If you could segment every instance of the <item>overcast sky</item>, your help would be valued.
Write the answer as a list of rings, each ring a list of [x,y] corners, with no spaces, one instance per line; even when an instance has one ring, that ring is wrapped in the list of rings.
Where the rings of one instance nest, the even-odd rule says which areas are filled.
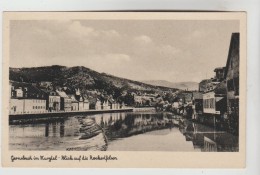
[[[120,20],[122,21],[110,20],[103,21],[94,20],[44,21],[11,21],[10,30],[11,30],[10,39],[10,67],[33,67],[54,65],[75,66],[84,66],[100,72],[108,73],[117,76],[135,80],[165,80],[173,82],[190,81],[194,81],[198,82],[203,79],[212,77],[214,68],[225,66],[232,32],[239,32],[239,21],[205,21],[161,20],[156,21],[150,20],[146,21],[140,20]]]

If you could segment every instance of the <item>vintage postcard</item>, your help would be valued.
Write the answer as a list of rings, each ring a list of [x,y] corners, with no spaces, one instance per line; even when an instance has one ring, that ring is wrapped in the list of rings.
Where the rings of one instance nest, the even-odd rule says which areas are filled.
[[[16,167],[61,167],[166,168],[245,168],[246,96],[246,13],[242,12],[5,12],[3,30],[3,70],[2,155],[3,166]]]

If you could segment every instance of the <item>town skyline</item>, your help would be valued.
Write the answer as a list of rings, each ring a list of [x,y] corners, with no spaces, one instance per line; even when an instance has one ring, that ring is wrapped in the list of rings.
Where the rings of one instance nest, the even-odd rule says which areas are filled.
[[[137,81],[152,80],[163,80],[171,82],[199,82],[203,79],[212,77],[214,73],[212,70],[217,67],[221,67],[225,66],[230,42],[231,34],[239,31],[239,21],[132,21],[102,21],[73,20],[69,21],[11,21],[10,52],[10,67],[18,68],[25,67],[38,67],[56,65],[71,67],[78,66],[83,66],[101,73],[105,73],[119,77]]]

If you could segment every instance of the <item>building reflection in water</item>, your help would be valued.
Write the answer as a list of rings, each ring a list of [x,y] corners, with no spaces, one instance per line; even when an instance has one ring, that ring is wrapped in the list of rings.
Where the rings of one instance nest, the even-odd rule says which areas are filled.
[[[210,152],[231,152],[238,151],[238,137],[234,136],[231,134],[223,131],[219,131],[215,129],[198,123],[194,123],[190,121],[184,120],[180,123],[179,129],[182,132],[186,139],[186,141],[192,141],[195,149],[201,149],[201,151]]]
[[[48,137],[49,135],[49,123],[46,123],[45,126],[45,137]]]
[[[64,121],[61,121],[60,124],[60,137],[64,137],[65,129]]]
[[[92,116],[95,117],[96,121],[105,131],[108,138],[108,139],[113,140],[113,139],[127,137],[133,135],[144,133],[150,131],[159,129],[172,128],[173,125],[171,120],[173,115],[169,113],[157,113],[151,112],[153,113],[118,113],[104,114],[96,116]]]
[[[21,125],[10,125],[9,129],[10,133],[10,137],[25,137],[27,138],[32,137],[30,138],[39,137],[56,137],[73,136],[77,135],[78,131],[78,127],[77,126],[79,125],[78,120],[71,118],[69,120],[65,118],[61,118],[61,119],[53,121],[42,121],[35,123],[33,122]]]

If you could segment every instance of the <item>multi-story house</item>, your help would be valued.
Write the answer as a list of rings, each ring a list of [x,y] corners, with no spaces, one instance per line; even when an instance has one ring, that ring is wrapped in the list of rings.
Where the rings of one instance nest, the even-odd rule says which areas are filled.
[[[54,91],[50,91],[49,94],[48,101],[47,105],[48,103],[48,109],[52,111],[60,111],[61,99],[61,98],[58,94],[58,93]]]
[[[89,101],[87,97],[84,97],[83,101],[84,99],[83,104],[83,110],[85,111],[90,109],[90,105]]]
[[[75,95],[70,95],[72,94],[68,95],[68,96],[71,100],[71,111],[79,111],[79,103],[75,97]]]
[[[101,110],[102,108],[101,101],[98,99],[96,99],[95,106],[96,111],[97,110]]]
[[[28,114],[39,113],[43,113],[47,112],[46,109],[46,98],[45,93],[36,87],[28,83],[18,82],[10,82],[10,95],[11,95],[9,104],[10,109],[9,110],[10,114]]]
[[[192,96],[193,102],[192,101],[193,114],[192,119],[198,119],[198,115],[201,115],[203,111],[203,96],[202,92],[200,92],[194,91],[196,92],[192,92]]]
[[[79,111],[84,111],[84,98],[81,96],[76,96],[77,102],[78,100],[78,105]]]
[[[45,93],[46,97],[46,108],[48,111],[49,112],[56,112],[60,111],[61,102],[61,98],[58,94],[57,92],[50,90],[44,89],[40,89]]]
[[[87,96],[88,95],[81,95],[80,91],[81,90],[77,89],[75,95],[76,100],[78,101],[78,105],[79,111],[85,111],[89,110],[90,106]]]
[[[107,110],[111,108],[109,104],[108,100],[104,100],[102,104],[102,108],[103,110]]]
[[[200,92],[204,92],[207,91],[208,86],[207,85],[212,82],[212,79],[206,79],[202,80],[199,84],[199,90]]]
[[[72,101],[64,91],[56,90],[56,91],[60,97],[61,101],[60,110],[63,111],[71,111],[71,109]]]
[[[108,101],[108,103],[110,107],[110,109],[119,109],[119,105],[113,98],[109,98]]]
[[[227,91],[227,109],[228,115],[230,119],[231,124],[235,133],[237,134],[238,130],[239,120],[239,33],[233,33],[231,37],[230,45],[227,62],[226,65],[226,70],[225,75]]]

